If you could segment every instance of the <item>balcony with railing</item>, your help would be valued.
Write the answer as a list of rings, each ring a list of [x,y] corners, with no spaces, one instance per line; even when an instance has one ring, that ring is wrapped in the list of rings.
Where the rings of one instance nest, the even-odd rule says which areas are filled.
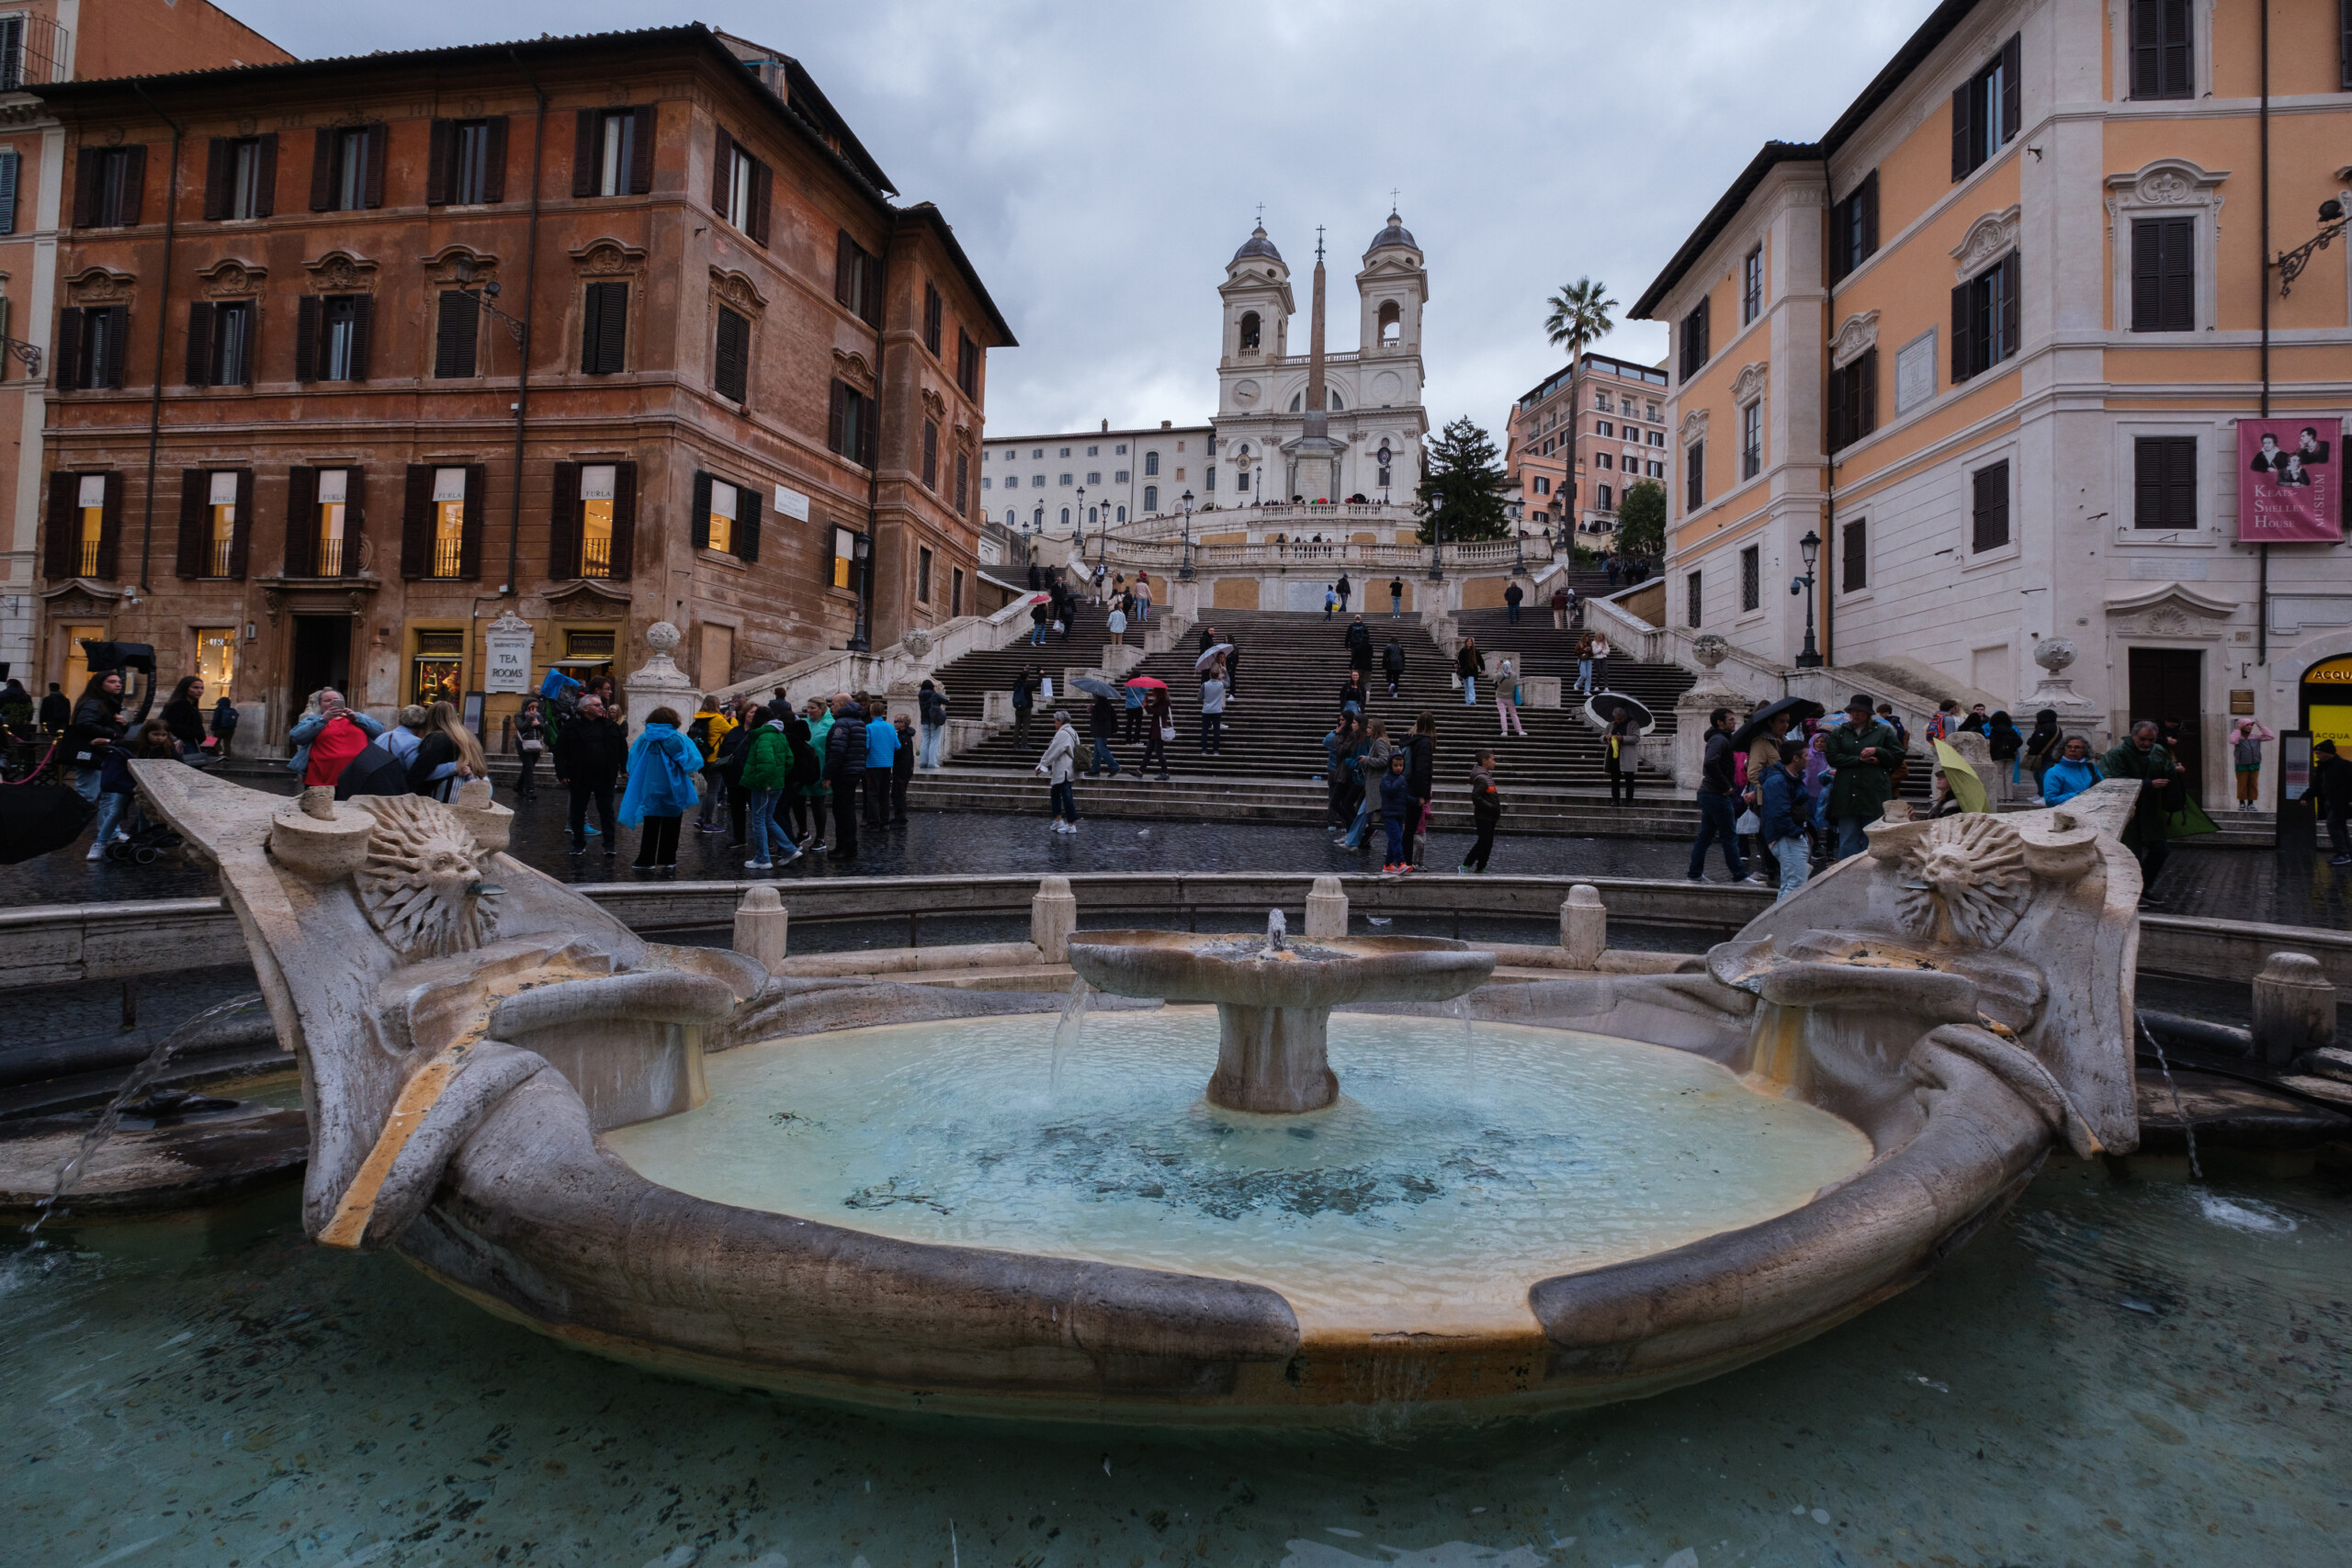
[[[430,576],[438,579],[456,579],[461,576],[462,538],[455,536],[437,536],[434,542]]]
[[[0,92],[12,92],[68,80],[68,30],[49,19],[28,16],[0,18]]]
[[[203,575],[211,578],[227,578],[232,576],[233,539],[229,536],[217,536],[207,543]]]

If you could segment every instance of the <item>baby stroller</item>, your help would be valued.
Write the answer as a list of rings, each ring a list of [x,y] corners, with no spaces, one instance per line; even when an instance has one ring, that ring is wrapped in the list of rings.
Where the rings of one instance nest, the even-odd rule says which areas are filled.
[[[163,823],[146,818],[142,813],[127,838],[119,838],[107,847],[106,857],[109,862],[121,864],[151,865],[181,845],[184,839]]]

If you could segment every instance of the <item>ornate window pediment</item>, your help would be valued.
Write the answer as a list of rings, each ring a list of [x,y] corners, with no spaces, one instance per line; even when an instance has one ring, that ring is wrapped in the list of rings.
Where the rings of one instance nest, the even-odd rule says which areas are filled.
[[[1742,368],[1732,383],[1732,391],[1736,402],[1743,404],[1752,401],[1762,395],[1768,383],[1768,367],[1762,362],[1752,362]]]
[[[1970,225],[1959,246],[1951,253],[1956,264],[1956,281],[1966,282],[2017,247],[2021,216],[2021,208],[2014,204],[2002,212],[1984,214]]]
[[[1880,311],[1873,310],[1849,317],[1830,343],[1833,367],[1842,368],[1876,346]]]
[[[836,348],[832,352],[835,374],[844,380],[863,390],[872,390],[875,386],[875,378],[871,366],[862,355]]]
[[[1682,444],[1686,446],[1703,439],[1706,435],[1708,422],[1708,411],[1702,407],[1687,412],[1679,426],[1679,437]]]
[[[932,388],[925,386],[920,391],[921,401],[927,414],[934,420],[944,419],[947,406],[943,397]]]
[[[587,276],[615,277],[635,275],[643,272],[647,253],[642,247],[631,246],[612,238],[602,238],[569,253],[578,271]]]
[[[2132,205],[2157,207],[2188,205],[2209,202],[2218,207],[2217,188],[2228,176],[2229,171],[2208,171],[2189,160],[2165,156],[2153,161],[2135,172],[2108,175],[2105,182],[2112,200],[2120,197]]]
[[[2168,581],[2138,592],[2110,595],[2105,602],[2104,610],[2123,635],[2211,638],[2220,637],[2238,606],[2188,583]]]
[[[713,267],[710,274],[713,295],[722,303],[747,316],[756,316],[763,310],[766,301],[750,277],[742,272]]]
[[[375,262],[354,256],[345,251],[334,250],[327,253],[315,261],[305,264],[311,292],[322,295],[374,292],[377,286],[378,271]]]
[[[224,259],[199,272],[204,298],[210,299],[232,299],[251,298],[260,293],[267,275],[267,270],[232,258]]]
[[[130,276],[112,272],[101,266],[93,266],[66,281],[67,295],[72,303],[78,306],[126,304],[132,297],[134,279]]]
[[[617,618],[626,615],[632,601],[628,588],[592,579],[580,579],[545,590],[542,595],[552,615],[571,619],[598,619]]]
[[[423,258],[428,283],[442,287],[470,286],[495,277],[499,264],[497,256],[461,244],[453,244]]]

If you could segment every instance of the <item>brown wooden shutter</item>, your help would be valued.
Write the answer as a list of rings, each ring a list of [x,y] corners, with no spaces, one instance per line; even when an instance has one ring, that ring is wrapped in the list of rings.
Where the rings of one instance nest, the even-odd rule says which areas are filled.
[[[314,156],[310,199],[310,209],[316,211],[332,209],[334,202],[337,137],[334,129],[322,127],[316,130],[314,140]]]
[[[715,131],[714,157],[712,172],[711,202],[713,213],[724,220],[729,215],[728,203],[732,170],[733,139],[723,128]]]
[[[51,356],[51,368],[55,389],[62,391],[79,389],[81,369],[80,360],[84,333],[84,309],[79,307],[66,307],[60,310],[59,328]]]
[[[1879,185],[1878,171],[1874,169],[1866,177],[1859,194],[1861,201],[1861,260],[1874,254],[1880,243],[1879,213]]]
[[[1877,355],[1874,347],[1866,352],[1857,363],[1857,387],[1854,396],[1857,414],[1856,428],[1857,438],[1874,433],[1878,400],[1876,376]]]
[[[858,459],[865,468],[874,468],[878,467],[878,400],[861,394],[852,394],[858,397],[860,407],[860,451]]]
[[[773,200],[773,170],[763,161],[753,164],[753,178],[752,226],[749,231],[750,236],[755,243],[764,247],[768,244]]]
[[[254,479],[254,470],[248,468],[237,470],[236,491],[236,513],[232,527],[228,575],[234,580],[243,581],[248,576],[250,543],[253,532]]]
[[[601,160],[601,111],[582,108],[575,116],[575,148],[571,193],[575,199],[590,198],[596,195]]]
[[[1951,294],[1951,380],[1955,387],[1975,375],[1973,350],[1973,299],[1975,286],[1972,283],[1963,283],[1954,288]]]
[[[1849,378],[1844,367],[1833,367],[1827,378],[1827,406],[1826,418],[1826,449],[1833,454],[1849,443],[1849,423],[1850,419]]]
[[[316,500],[318,469],[314,467],[296,466],[289,468],[284,538],[284,575],[289,578],[311,577],[317,570],[316,550],[319,528]]]
[[[435,378],[465,378],[476,375],[479,306],[461,290],[448,289],[440,293],[437,308],[435,374]]]
[[[481,558],[485,523],[487,465],[474,464],[466,467],[465,497],[460,547],[459,577],[468,581],[477,581],[481,575]]]
[[[105,476],[103,502],[96,575],[101,579],[111,580],[119,577],[119,559],[121,525],[122,485],[120,472],[109,470]]]
[[[255,198],[255,217],[273,216],[278,151],[278,134],[274,132],[265,134],[258,139],[256,156]]]
[[[194,387],[209,386],[213,380],[212,346],[214,308],[210,302],[198,300],[190,302],[186,353],[185,384]]]
[[[859,249],[844,229],[837,232],[835,294],[836,302],[846,308],[853,307],[859,258]]]
[[[298,382],[311,382],[318,379],[318,355],[321,321],[322,301],[317,296],[306,295],[298,299],[297,336],[295,349],[295,378]]]
[[[694,474],[690,519],[690,537],[692,547],[699,551],[709,547],[709,514],[713,495],[713,476],[707,472],[698,470]]]
[[[183,469],[176,547],[175,575],[186,580],[206,576],[207,510],[209,479],[206,469],[197,468]]]
[[[590,283],[585,291],[581,369],[587,374],[616,374],[623,370],[625,364],[628,286],[625,281]]]
[[[1976,85],[1973,79],[1954,90],[1951,100],[1951,180],[1956,183],[1965,178],[1974,167],[1972,158],[1975,141],[1973,110],[1976,96]]]
[[[556,581],[578,577],[580,547],[582,521],[580,495],[580,463],[560,460],[553,466],[549,531],[548,577]]]
[[[373,295],[360,294],[352,299],[352,332],[350,350],[350,379],[356,382],[368,379],[368,363],[372,334]]]
[[[924,487],[937,492],[939,433],[936,422],[926,419],[923,425],[922,461],[922,480]]]
[[[2016,355],[2021,350],[2021,259],[2019,251],[2012,250],[2000,265],[2003,282],[2000,321],[1998,327],[1999,345],[2006,350],[2005,357]]]
[[[385,174],[389,127],[379,122],[368,127],[365,131],[365,171],[362,206],[368,209],[380,209],[384,203]]]
[[[143,176],[147,148],[142,144],[122,149],[123,164],[118,209],[113,216],[116,226],[135,226],[141,220],[143,210]]]
[[[401,536],[401,569],[402,578],[413,581],[430,576],[434,536],[432,494],[435,469],[434,466],[413,464],[407,466]]]
[[[738,514],[735,530],[735,556],[745,564],[756,563],[759,554],[762,513],[761,495],[750,486],[738,486]]]
[[[75,186],[72,221],[75,228],[87,228],[96,225],[98,195],[102,179],[102,161],[106,149],[96,146],[83,146],[77,152]]]
[[[2143,436],[2134,442],[2134,525],[2140,527],[2154,527],[2163,525],[2163,441]]]
[[[225,220],[229,212],[235,141],[231,138],[212,137],[209,143],[202,211],[205,221]]]
[[[720,395],[741,403],[748,400],[748,321],[736,312],[722,307],[718,312],[716,349],[716,387]]]
[[[54,582],[78,577],[79,517],[78,496],[81,475],[62,469],[53,471],[50,480],[43,554],[43,575]]]
[[[482,200],[488,203],[499,203],[504,201],[504,186],[508,149],[508,117],[493,115],[485,121],[487,141]]]
[[[435,118],[430,123],[425,200],[428,206],[445,205],[448,200],[449,174],[453,155],[454,122],[446,118]]]
[[[967,452],[960,450],[956,454],[955,506],[959,516],[967,513],[969,509],[969,457]]]
[[[107,320],[107,357],[102,386],[118,389],[124,386],[128,341],[128,306],[106,307]],[[157,378],[161,378],[160,365],[157,368]]]
[[[847,457],[845,446],[845,396],[848,389],[842,380],[835,378],[831,382],[830,394],[828,446],[830,450]]]
[[[2135,332],[2173,332],[2192,330],[2195,324],[2193,242],[2193,220],[2178,218],[2135,220],[2132,226],[2132,330]]]
[[[1859,520],[1843,525],[1841,532],[1842,556],[1841,587],[1844,592],[1851,592],[1867,586],[1867,524]]]
[[[612,581],[626,581],[630,577],[633,564],[633,546],[637,504],[638,466],[634,461],[616,463],[612,539],[609,576]]]
[[[628,188],[631,194],[650,194],[651,190],[658,112],[654,105],[637,106],[634,110]]]
[[[2012,34],[2004,44],[2000,57],[2002,79],[2000,137],[2004,144],[2018,134],[2021,128],[2021,34]]]
[[[365,468],[348,467],[345,469],[346,489],[344,523],[344,547],[343,575],[357,575],[363,555]]]

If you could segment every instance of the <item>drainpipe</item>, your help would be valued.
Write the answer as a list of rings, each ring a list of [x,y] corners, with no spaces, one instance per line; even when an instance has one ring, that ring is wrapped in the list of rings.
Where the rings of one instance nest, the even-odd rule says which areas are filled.
[[[874,619],[873,579],[878,561],[878,470],[882,448],[880,416],[884,405],[887,302],[890,249],[898,227],[895,210],[878,261],[874,334],[876,350],[875,461],[869,468],[868,502],[868,556],[859,586],[861,603],[857,625],[848,650],[862,653],[871,651]]]
[[[535,94],[536,105],[529,218],[527,231],[522,320],[523,331],[515,403],[514,473],[506,580],[501,590],[502,596],[516,595],[521,501],[523,491],[529,355],[536,346],[531,329],[535,299],[537,245],[541,209],[542,154],[548,96],[511,46],[508,54]]]
[[[148,581],[151,562],[154,494],[158,460],[162,402],[169,311],[168,303],[175,227],[177,173],[185,128],[158,106],[135,77],[129,85],[173,130],[166,189],[166,222],[156,313],[157,362],[151,400],[139,581],[140,592],[153,595]],[[252,519],[242,519],[242,524],[250,529]]]
[[[2267,420],[2271,413],[2271,278],[2274,262],[2270,229],[2271,171],[2270,163],[2269,0],[2261,0],[2259,9],[2259,219],[2261,256],[2260,356],[2260,416]],[[2258,545],[2257,665],[2267,667],[2269,544],[2266,541]]]
[[[1825,519],[1821,562],[1815,569],[1816,582],[1807,591],[1820,596],[1821,648],[1824,673],[1836,667],[1835,591],[1824,586],[1833,581],[1841,553],[1838,547],[1836,511],[1836,459],[1828,446],[1828,432],[1823,431],[1825,496]],[[1836,335],[1835,300],[1837,281],[1829,279],[1825,287],[1825,376],[1819,406],[1826,415],[1828,405],[1828,378],[1835,375],[1830,346]],[[1825,159],[1825,195],[1827,188],[1827,172]]]

